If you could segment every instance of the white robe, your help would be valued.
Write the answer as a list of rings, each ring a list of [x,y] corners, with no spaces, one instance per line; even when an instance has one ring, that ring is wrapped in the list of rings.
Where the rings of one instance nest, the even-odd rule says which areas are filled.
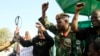
[[[33,56],[33,52],[32,54],[33,50],[33,46],[29,46],[31,47],[24,47],[21,49],[20,56]]]

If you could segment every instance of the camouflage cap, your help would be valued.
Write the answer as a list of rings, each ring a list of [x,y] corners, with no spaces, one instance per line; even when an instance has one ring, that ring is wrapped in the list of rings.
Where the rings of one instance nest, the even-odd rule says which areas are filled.
[[[71,17],[65,13],[61,13],[56,15],[56,19],[63,19],[67,17]]]

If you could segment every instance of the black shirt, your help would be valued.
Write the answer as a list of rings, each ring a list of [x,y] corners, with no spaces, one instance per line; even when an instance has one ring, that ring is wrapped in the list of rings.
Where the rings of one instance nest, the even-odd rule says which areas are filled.
[[[48,35],[47,32],[44,32],[44,35],[46,39],[39,39],[39,37],[37,36],[32,39],[32,41],[27,40],[29,41],[25,41],[21,38],[20,37],[20,42],[22,46],[26,47],[31,46],[33,45],[34,49],[33,50],[33,56],[50,56],[49,51],[52,46],[53,46],[54,42],[51,36]]]
[[[87,54],[88,52],[89,44],[95,40],[95,39],[100,38],[100,35],[98,35],[95,29],[90,27],[89,28],[78,30],[80,31],[76,33],[76,38],[80,40],[85,40],[86,44],[85,50],[83,56],[89,56]]]

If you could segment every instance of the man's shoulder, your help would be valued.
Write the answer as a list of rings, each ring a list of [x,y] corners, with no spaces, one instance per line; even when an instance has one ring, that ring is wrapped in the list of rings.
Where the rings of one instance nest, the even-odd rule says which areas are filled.
[[[90,31],[94,29],[92,27],[88,27],[86,28],[79,28],[80,31]]]
[[[34,40],[38,39],[38,35],[37,35],[33,37],[33,41]]]

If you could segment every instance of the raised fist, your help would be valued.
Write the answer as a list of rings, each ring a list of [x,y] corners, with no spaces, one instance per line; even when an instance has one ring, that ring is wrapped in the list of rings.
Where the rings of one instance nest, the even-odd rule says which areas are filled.
[[[85,3],[84,2],[80,2],[76,4],[76,11],[78,11],[82,10],[85,5]]]
[[[43,4],[42,5],[42,11],[45,12],[48,8],[49,3],[48,2]]]

